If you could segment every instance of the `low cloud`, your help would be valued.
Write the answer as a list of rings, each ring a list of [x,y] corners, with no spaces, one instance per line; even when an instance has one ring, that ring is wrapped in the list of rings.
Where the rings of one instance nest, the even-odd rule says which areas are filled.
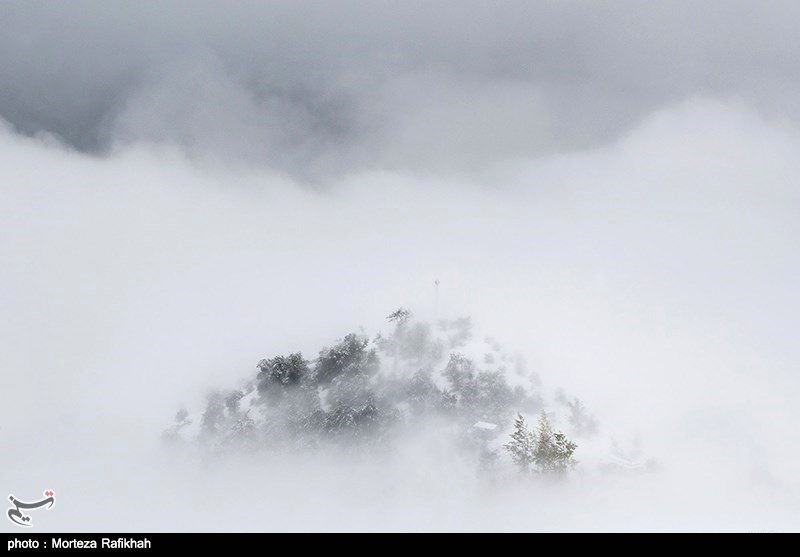
[[[24,138],[8,127],[0,136],[0,179],[5,215],[0,227],[0,305],[0,365],[3,371],[2,444],[16,457],[3,468],[2,484],[21,492],[53,486],[66,504],[47,518],[54,529],[119,528],[113,517],[125,516],[131,529],[200,529],[790,529],[798,506],[793,427],[799,416],[787,393],[796,392],[798,296],[796,157],[800,136],[792,124],[768,119],[744,103],[696,99],[652,114],[615,141],[589,151],[518,157],[483,172],[485,185],[453,173],[443,177],[374,169],[339,178],[325,194],[297,186],[297,179],[262,167],[233,167],[223,160],[198,162],[182,150],[142,139],[98,159],[49,140]],[[584,471],[557,494],[533,488],[481,492],[463,463],[437,459],[435,445],[420,453],[402,453],[382,468],[332,457],[317,464],[235,459],[207,462],[191,454],[168,460],[157,447],[157,438],[180,404],[198,405],[210,387],[225,387],[251,375],[259,358],[299,350],[310,356],[345,333],[363,327],[370,335],[384,327],[383,316],[401,304],[431,316],[434,279],[440,279],[440,312],[471,315],[481,329],[522,354],[541,378],[549,401],[560,386],[583,398],[601,422],[601,441],[578,448]],[[624,444],[637,437],[663,468],[658,476],[598,480],[591,455],[617,441]],[[190,501],[185,512],[155,512],[153,502]],[[259,500],[250,512],[224,502],[248,494]],[[98,516],[97,509],[124,499],[124,513]],[[382,493],[380,509],[356,495]]]

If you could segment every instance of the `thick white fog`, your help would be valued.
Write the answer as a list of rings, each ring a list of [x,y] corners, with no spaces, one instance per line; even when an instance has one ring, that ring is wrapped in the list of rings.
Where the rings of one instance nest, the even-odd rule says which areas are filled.
[[[797,362],[798,269],[795,177],[800,134],[768,123],[740,105],[697,101],[657,114],[621,141],[597,152],[535,161],[521,160],[497,170],[487,186],[382,173],[356,175],[327,194],[314,193],[265,173],[234,173],[218,168],[197,169],[178,155],[140,147],[98,161],[48,142],[22,139],[5,130],[2,139],[3,227],[3,445],[10,457],[3,469],[3,485],[37,491],[42,483],[58,487],[59,508],[45,518],[52,529],[182,529],[790,529],[800,505],[796,476]],[[598,415],[603,436],[624,442],[638,436],[661,470],[648,476],[605,478],[587,466],[557,492],[479,492],[469,467],[427,453],[351,465],[339,460],[298,463],[211,461],[161,452],[157,438],[180,403],[196,404],[209,386],[226,386],[250,374],[262,356],[299,350],[310,353],[349,330],[382,328],[382,316],[400,303],[431,313],[434,278],[440,278],[440,312],[471,314],[478,325],[525,355],[549,390],[562,386],[582,397]]]
[[[711,22],[689,31],[659,9],[637,17],[621,8],[595,20],[550,6],[530,37],[539,46],[524,49],[528,29],[502,30],[511,16],[485,7],[462,19],[472,32],[435,33],[437,12],[399,17],[410,30],[381,40],[379,30],[393,23],[372,12],[344,22],[355,38],[330,52],[341,31],[326,9],[307,18],[278,2],[292,24],[278,37],[258,34],[277,25],[269,18],[183,23],[171,7],[148,32],[150,47],[121,51],[118,65],[90,47],[94,40],[121,48],[140,40],[121,32],[122,16],[90,2],[85,12],[44,43],[53,16],[17,3],[0,17],[16,26],[0,39],[0,52],[28,53],[32,59],[0,57],[4,91],[0,98],[0,441],[0,488],[23,498],[53,488],[58,505],[34,515],[37,531],[523,530],[796,530],[800,507],[798,411],[800,235],[800,129],[793,109],[795,39],[780,33],[770,46],[756,30],[741,34],[754,48],[729,45]],[[160,438],[181,405],[199,411],[210,388],[229,388],[254,377],[259,359],[300,350],[309,359],[350,331],[388,331],[385,316],[402,305],[424,319],[471,315],[478,339],[489,334],[537,374],[544,406],[563,428],[556,401],[560,389],[580,398],[599,421],[598,435],[578,442],[576,469],[555,485],[515,478],[507,461],[501,481],[485,482],[433,427],[376,454],[356,452],[210,454],[193,444],[167,449]],[[610,39],[618,25],[672,68],[656,80],[647,59],[620,58],[631,74],[620,77],[615,55],[625,49]],[[603,469],[613,443],[640,448],[655,465],[645,473],[611,474]],[[731,2],[722,21],[737,33],[748,8]],[[57,64],[66,43],[88,62],[84,69]],[[776,5],[757,22],[768,30],[785,15]],[[327,30],[303,43],[303,29],[316,24]],[[318,72],[296,92],[303,66]],[[460,51],[467,44],[477,55],[466,65]],[[252,68],[284,70],[257,77]],[[528,56],[542,65],[522,71]],[[737,51],[754,55],[738,66]],[[649,42],[643,29],[662,29]],[[367,64],[344,72],[348,60]],[[378,42],[381,53],[361,49]],[[283,81],[286,91],[267,93]]]

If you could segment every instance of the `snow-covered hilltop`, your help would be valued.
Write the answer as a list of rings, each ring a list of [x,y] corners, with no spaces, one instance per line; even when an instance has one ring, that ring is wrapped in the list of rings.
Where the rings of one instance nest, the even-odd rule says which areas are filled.
[[[539,376],[526,368],[523,358],[509,354],[492,338],[475,339],[469,317],[438,321],[435,325],[414,319],[410,312],[402,308],[387,316],[393,330],[371,339],[361,334],[348,334],[310,360],[299,353],[275,356],[258,361],[255,377],[239,387],[226,391],[215,391],[208,395],[205,408],[193,414],[182,408],[163,436],[168,443],[195,442],[216,452],[272,450],[301,450],[331,447],[361,448],[392,444],[396,440],[422,435],[442,435],[481,469],[494,466],[499,460],[516,463],[523,472],[550,469],[537,463],[544,457],[564,459],[558,468],[563,473],[574,466],[575,443],[550,425],[553,417],[566,426],[570,436],[586,439],[594,435],[598,425],[579,399],[570,399],[560,390],[554,398],[553,409],[546,410]],[[540,414],[536,432],[527,430],[523,415],[534,416]]]

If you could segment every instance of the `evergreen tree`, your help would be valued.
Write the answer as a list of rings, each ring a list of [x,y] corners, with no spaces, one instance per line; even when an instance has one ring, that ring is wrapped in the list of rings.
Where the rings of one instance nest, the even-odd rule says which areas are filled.
[[[412,315],[411,311],[403,307],[400,307],[389,315],[386,317],[387,321],[395,323],[402,324],[406,322]]]
[[[225,416],[225,411],[224,396],[219,391],[214,391],[208,395],[206,408],[201,419],[201,435],[210,436],[219,433],[224,424]]]
[[[286,356],[279,356],[269,359],[263,359],[256,365],[260,370],[256,377],[258,391],[261,396],[275,400],[281,398],[286,390],[299,386],[309,376],[309,362],[303,358],[302,353],[293,353]]]
[[[590,436],[596,433],[597,429],[597,422],[595,418],[587,412],[585,406],[579,398],[574,398],[566,403],[570,410],[570,414],[568,420],[575,434],[579,436]]]
[[[234,390],[228,394],[225,398],[225,406],[227,410],[230,415],[234,415],[238,414],[239,410],[239,404],[240,400],[244,397],[244,393],[238,390]]]
[[[446,367],[442,373],[445,379],[448,381],[450,394],[455,396],[461,408],[473,409],[477,400],[478,394],[478,388],[474,363],[466,357],[457,353],[452,353]]]
[[[249,410],[234,419],[230,427],[226,432],[223,442],[228,445],[234,445],[240,448],[254,448],[255,436],[256,429],[254,420],[249,415]]]
[[[432,372],[429,370],[419,370],[409,379],[403,383],[403,387],[400,390],[400,397],[408,401],[415,414],[421,414],[440,405],[442,394],[441,390],[438,388],[432,378]]]
[[[440,339],[434,337],[431,326],[425,322],[415,322],[411,320],[412,315],[410,311],[404,308],[400,308],[388,316],[387,320],[395,325],[391,335],[385,336],[379,333],[375,339],[375,344],[378,350],[392,359],[392,372],[397,372],[400,368],[401,362],[405,366],[417,369],[433,366],[441,360],[444,354],[444,345]]]
[[[573,455],[577,445],[573,442],[568,440],[562,432],[554,432],[546,414],[543,410],[539,416],[535,438],[535,449],[533,455],[533,461],[538,472],[544,474],[562,475],[575,465]]]
[[[338,376],[344,374],[350,375],[362,373],[370,377],[376,373],[380,365],[380,361],[375,350],[368,348],[369,339],[361,335],[352,333],[345,336],[338,344],[331,348],[324,348],[320,353],[314,368],[314,376],[318,385],[325,386]]]
[[[518,414],[514,424],[514,431],[511,435],[511,441],[504,446],[510,453],[513,461],[520,469],[523,474],[528,474],[535,458],[536,444],[534,435],[528,428],[524,418],[521,414]]]
[[[478,374],[476,383],[478,392],[475,409],[482,419],[495,423],[506,423],[512,413],[510,404],[515,393],[508,384],[503,373],[497,371],[493,372],[483,371]]]

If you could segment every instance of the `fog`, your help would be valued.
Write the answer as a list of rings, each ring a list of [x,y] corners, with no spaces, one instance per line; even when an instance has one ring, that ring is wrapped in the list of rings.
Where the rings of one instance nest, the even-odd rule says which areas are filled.
[[[35,531],[536,530],[796,530],[800,493],[796,471],[800,293],[798,129],[795,7],[771,2],[756,14],[744,2],[654,7],[561,3],[455,6],[360,7],[353,3],[247,5],[199,5],[188,15],[174,5],[86,2],[82,10],[73,4],[11,3],[0,12],[0,117],[0,341],[2,488],[25,500],[51,487],[59,501],[52,510],[32,512]],[[519,479],[508,462],[502,480],[487,484],[432,426],[382,452],[210,454],[194,443],[167,449],[159,438],[181,405],[199,411],[208,392],[254,378],[259,359],[301,350],[309,359],[347,333],[388,331],[385,316],[402,305],[424,319],[470,315],[479,339],[490,334],[538,375],[545,408],[564,426],[556,400],[559,388],[582,399],[600,423],[597,437],[578,441],[577,467],[557,486]],[[649,473],[607,474],[601,468],[613,441],[627,446],[637,441],[657,466]]]

